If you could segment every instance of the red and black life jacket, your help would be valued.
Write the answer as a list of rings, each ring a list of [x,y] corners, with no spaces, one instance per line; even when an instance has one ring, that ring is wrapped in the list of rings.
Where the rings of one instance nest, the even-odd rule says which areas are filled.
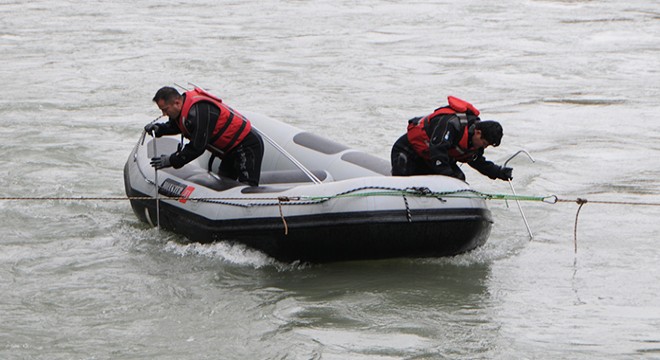
[[[413,148],[419,156],[427,160],[431,159],[429,145],[433,129],[431,125],[431,120],[439,115],[455,114],[459,116],[462,134],[457,147],[448,150],[448,154],[457,161],[466,162],[473,160],[476,154],[479,149],[469,148],[469,133],[468,115],[476,119],[480,113],[478,109],[468,102],[452,96],[448,96],[448,100],[449,106],[440,107],[430,114],[421,118],[417,121],[410,121],[408,127],[407,137]]]
[[[186,92],[184,101],[179,119],[178,125],[184,136],[189,137],[190,133],[185,125],[191,107],[198,102],[203,101],[207,101],[212,103],[219,108],[220,113],[215,126],[208,143],[207,148],[218,155],[223,155],[239,144],[251,130],[251,124],[249,120],[242,115],[223,103],[222,100],[198,87],[193,90]]]

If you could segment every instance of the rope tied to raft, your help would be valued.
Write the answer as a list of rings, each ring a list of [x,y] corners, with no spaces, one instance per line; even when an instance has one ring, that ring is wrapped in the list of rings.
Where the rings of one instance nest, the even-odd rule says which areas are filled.
[[[411,223],[412,221],[412,217],[409,206],[408,201],[406,195],[402,195],[403,198],[406,210],[406,217],[408,222]]]
[[[576,202],[579,206],[576,213],[574,227],[574,253],[577,253],[577,230],[578,220],[579,214],[582,208],[588,201],[587,199],[578,198],[577,197]]]
[[[484,193],[471,189],[463,189],[441,192],[435,192],[426,187],[418,187],[398,188],[374,186],[364,186],[332,195],[310,196],[252,197],[248,198],[226,197],[186,197],[161,195],[157,201],[194,201],[212,203],[247,208],[255,206],[278,206],[279,212],[284,228],[285,235],[288,235],[288,224],[283,213],[283,206],[304,205],[311,205],[323,203],[335,199],[377,196],[402,196],[404,200],[407,220],[412,223],[412,215],[408,197],[416,197],[435,198],[445,203],[448,198],[477,198],[485,200],[500,200],[537,201],[550,204],[565,203],[576,203],[578,207],[576,212],[574,224],[574,252],[577,252],[577,231],[580,213],[586,203],[610,205],[645,206],[660,206],[660,202],[617,201],[607,200],[589,200],[585,198],[565,199],[560,198],[556,195],[542,196],[536,196]],[[106,197],[92,196],[59,196],[46,196],[42,197],[32,196],[21,197],[15,196],[0,197],[0,201],[118,201],[135,200],[152,201],[157,200],[152,196],[110,196]]]
[[[282,206],[282,202],[286,202],[290,201],[289,197],[284,196],[280,196],[279,198],[278,196],[278,201],[279,213],[283,223],[284,227],[284,234],[288,236],[288,225],[285,218],[283,214]]]
[[[367,186],[349,190],[332,195],[300,196],[260,197],[195,197],[169,196],[161,193],[160,200],[210,202],[243,207],[256,206],[266,206],[277,205],[280,201],[290,205],[299,205],[316,204],[334,199],[356,197],[387,196],[399,196],[406,195],[416,197],[433,197],[444,201],[443,198],[480,198],[486,200],[504,200],[541,201],[555,204],[556,200],[549,201],[546,199],[553,199],[557,196],[547,196],[543,197],[533,196],[485,193],[470,189],[463,189],[440,192],[434,192],[426,188],[407,188],[401,189],[388,187]],[[154,196],[110,196],[104,197],[92,196],[7,196],[0,197],[0,201],[115,201],[138,200],[155,200]],[[269,203],[240,203],[231,201],[272,201]],[[360,192],[364,190],[382,190],[380,191]]]
[[[589,200],[585,198],[567,199],[561,199],[554,195],[553,196],[554,203],[576,203],[578,206],[575,217],[574,228],[574,253],[577,253],[577,232],[578,220],[581,210],[585,204],[590,203],[594,204],[615,205],[642,206],[660,206],[660,202],[647,202],[625,201]]]

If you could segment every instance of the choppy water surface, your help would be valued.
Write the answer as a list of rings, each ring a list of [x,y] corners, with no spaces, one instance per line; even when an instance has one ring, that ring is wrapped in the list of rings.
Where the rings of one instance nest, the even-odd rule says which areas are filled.
[[[660,4],[644,1],[418,1],[150,1],[0,1],[0,76],[4,90],[0,99],[1,144],[0,181],[3,197],[123,197],[122,168],[143,126],[160,114],[150,99],[161,85],[196,83],[216,92],[237,109],[261,112],[297,126],[387,158],[391,145],[404,130],[407,118],[428,113],[452,95],[468,99],[482,110],[484,119],[498,119],[506,129],[503,145],[487,152],[489,158],[501,162],[519,149],[526,149],[537,161],[512,160],[517,193],[591,199],[581,210],[577,230],[578,253],[574,253],[575,203],[522,203],[535,238],[531,243],[515,203],[490,202],[496,222],[487,245],[471,253],[449,259],[375,261],[321,265],[279,264],[258,253],[224,244],[179,246],[177,235],[151,229],[136,220],[127,201],[0,201],[0,357],[8,359],[247,359],[289,359],[660,358],[659,206],[635,206],[630,203],[660,203],[659,185]],[[509,184],[490,181],[467,168],[468,181],[479,191],[509,194]]]

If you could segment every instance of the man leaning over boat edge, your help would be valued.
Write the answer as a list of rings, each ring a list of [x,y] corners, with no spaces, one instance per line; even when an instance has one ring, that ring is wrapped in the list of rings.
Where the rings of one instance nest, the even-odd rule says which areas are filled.
[[[218,174],[254,186],[258,186],[259,182],[264,149],[263,141],[260,135],[253,129],[249,120],[225,104],[218,98],[199,88],[181,94],[175,89],[171,87],[163,87],[157,91],[153,99],[163,114],[168,116],[169,120],[164,123],[151,123],[144,127],[149,135],[153,131],[156,137],[167,135],[181,134],[190,140],[185,146],[174,153],[157,155],[151,161],[152,166],[158,169],[169,167],[180,168],[201,155],[208,149],[214,156],[222,159]]]
[[[449,95],[448,99],[449,105],[438,108],[432,113],[423,117],[417,117],[409,120],[407,133],[401,136],[393,145],[391,155],[392,175],[397,176],[429,175],[434,174],[451,176],[465,181],[465,176],[456,162],[466,163],[482,174],[492,179],[512,180],[512,168],[497,165],[485,159],[484,150],[489,146],[497,147],[500,143],[503,135],[502,126],[494,120],[481,121],[479,117],[480,112],[470,103]]]

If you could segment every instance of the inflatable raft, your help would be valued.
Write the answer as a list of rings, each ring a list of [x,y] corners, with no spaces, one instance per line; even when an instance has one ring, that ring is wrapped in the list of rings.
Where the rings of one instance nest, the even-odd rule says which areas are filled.
[[[212,158],[208,152],[180,169],[169,168],[156,171],[150,165],[150,159],[156,154],[175,152],[180,141],[178,137],[152,138],[143,133],[130,155],[124,169],[125,190],[136,216],[148,224],[183,235],[184,241],[206,243],[225,241],[243,244],[281,261],[323,262],[406,257],[432,257],[451,256],[471,250],[485,243],[490,233],[492,223],[491,214],[483,198],[469,195],[472,191],[467,183],[451,177],[435,176],[390,177],[390,164],[386,160],[351,148],[260,114],[244,113],[263,136],[265,148],[260,186],[253,187],[216,175],[220,160]]]

